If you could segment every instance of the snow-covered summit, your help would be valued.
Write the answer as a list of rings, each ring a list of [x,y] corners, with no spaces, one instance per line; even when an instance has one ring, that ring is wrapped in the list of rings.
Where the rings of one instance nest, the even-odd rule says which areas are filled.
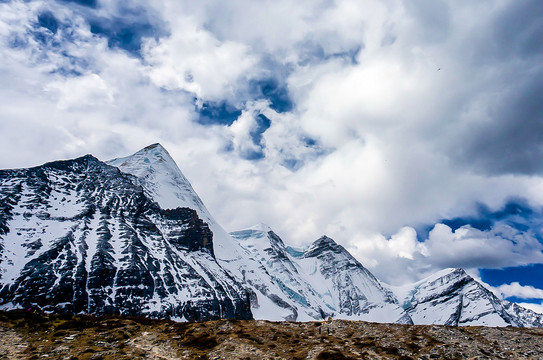
[[[268,225],[264,223],[258,223],[243,230],[251,230],[260,231],[266,233],[272,231],[271,227]]]
[[[219,258],[231,259],[240,256],[232,245],[233,241],[226,231],[216,222],[188,180],[181,171],[166,149],[158,143],[154,143],[129,156],[110,160],[107,164],[117,167],[123,172],[135,176],[147,196],[156,202],[164,209],[171,209],[182,207],[193,209],[209,226],[213,233],[214,251]]]
[[[342,254],[345,256],[352,257],[342,246],[338,244],[332,239],[327,236],[322,236],[311,244],[305,251],[305,257],[315,256],[318,253],[329,251],[333,252],[337,254]]]
[[[173,209],[179,207],[187,207],[197,210],[200,216],[209,217],[209,213],[189,182],[165,148],[158,143],[148,146],[130,156],[115,159],[105,162],[108,164],[117,167],[122,171],[136,176],[140,181],[147,195],[157,202],[162,209]]]
[[[490,291],[460,268],[449,268],[437,272],[415,283],[397,287],[391,287],[402,305],[412,318],[415,324],[440,324],[457,326],[462,325],[507,326],[541,326],[543,317],[531,311],[523,309],[516,305],[499,299]]]

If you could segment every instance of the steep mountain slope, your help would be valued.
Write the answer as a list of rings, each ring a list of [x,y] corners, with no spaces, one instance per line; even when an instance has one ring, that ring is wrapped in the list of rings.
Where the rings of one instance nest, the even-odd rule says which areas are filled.
[[[234,273],[241,273],[244,282],[250,286],[257,295],[257,300],[251,304],[255,318],[274,320],[304,320],[323,319],[328,317],[385,322],[411,323],[410,319],[397,303],[392,293],[381,286],[378,280],[342,247],[329,238],[323,237],[315,242],[305,251],[299,251],[286,247],[281,239],[268,226],[260,225],[252,228],[231,233],[245,251],[247,255],[246,259],[253,259],[253,265],[244,260],[222,264]]]
[[[157,143],[148,146],[132,155],[107,161],[107,164],[117,167],[124,173],[134,175],[138,184],[142,187],[148,198],[158,203],[162,209],[171,209],[179,207],[185,207],[195,210],[200,218],[208,224],[213,234],[215,251],[220,253],[221,258],[226,259],[239,258],[238,248],[232,246],[232,240],[230,236],[214,219],[175,162],[165,148]]]
[[[302,261],[288,253],[281,239],[268,228],[263,226],[227,234],[213,218],[167,151],[159,144],[154,144],[128,157],[111,160],[107,163],[117,167],[122,171],[136,176],[138,184],[142,186],[147,196],[157,202],[163,208],[185,206],[196,210],[198,214],[210,227],[214,235],[214,253],[220,265],[246,286],[251,294],[251,307],[255,318],[274,320],[308,320],[321,319],[333,315],[337,317],[373,319],[364,305],[358,306],[358,300],[365,302],[366,295],[360,293],[362,289],[352,290],[339,289],[339,284],[329,283],[330,289],[325,290],[323,294],[317,293],[309,280],[313,277],[304,273],[295,261]],[[371,294],[372,301],[392,301],[391,306],[397,311],[382,311],[388,315],[380,321],[396,321],[402,318],[402,310],[396,305],[392,305],[393,301],[387,293],[380,298],[373,298]],[[369,286],[363,291],[383,291],[374,286]],[[328,257],[327,261],[342,261]],[[328,271],[327,275],[330,279],[333,275]],[[342,257],[347,252],[343,249]],[[351,302],[350,296],[356,297]],[[334,303],[341,299],[342,303]],[[345,267],[344,272],[350,271]],[[374,305],[366,305],[370,308]]]
[[[252,300],[251,305],[252,312],[256,319],[263,319],[277,321],[285,320],[298,321],[304,321],[327,318],[332,315],[332,311],[306,281],[304,275],[288,255],[283,241],[264,224],[251,228],[231,233],[237,244],[243,252],[244,256],[228,261],[219,261],[221,265],[230,271],[241,282],[250,288],[255,295]]]
[[[383,322],[412,323],[411,319],[400,307],[391,291],[382,286],[382,284],[345,249],[326,236],[323,236],[312,244],[308,249],[301,253],[289,248],[291,254],[296,258],[298,264],[305,274],[308,282],[319,294],[325,301],[328,307],[334,309],[334,317],[345,319],[359,319],[368,321]]]
[[[445,269],[428,277],[414,284],[395,289],[400,301],[413,320],[415,324],[438,324],[458,326],[464,325],[505,326],[511,325],[520,327],[543,326],[543,315],[499,299],[492,293],[461,269]]]
[[[135,177],[124,173],[88,155],[74,160],[52,162],[35,168],[0,171],[0,308],[22,307],[37,308],[58,312],[111,313],[185,319],[240,318],[251,318],[247,292],[226,272],[218,265],[213,255],[213,233],[195,211],[186,207],[164,209],[147,196]]]

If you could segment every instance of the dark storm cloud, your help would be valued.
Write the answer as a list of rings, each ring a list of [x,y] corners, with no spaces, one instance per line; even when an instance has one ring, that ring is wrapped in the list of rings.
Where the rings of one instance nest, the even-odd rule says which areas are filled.
[[[537,175],[543,174],[543,99],[543,32],[543,2],[535,0],[509,2],[495,13],[487,28],[473,34],[473,38],[466,52],[474,79],[480,77],[482,83],[489,80],[483,74],[494,73],[492,81],[467,101],[481,101],[477,106],[484,109],[479,118],[463,129],[455,143],[450,150],[450,156],[477,172],[492,175],[512,174]]]
[[[428,0],[410,1],[408,0],[403,2],[403,3],[407,10],[414,18],[417,21],[419,29],[418,35],[423,42],[442,42],[447,36],[448,38],[451,28],[451,11],[449,2],[442,0]]]
[[[493,26],[495,40],[499,45],[499,50],[502,56],[506,57],[513,56],[527,57],[536,56],[540,56],[543,52],[543,11],[543,2],[536,0],[524,0],[509,3],[495,19]]]
[[[523,76],[519,74],[518,84],[495,99],[488,110],[489,121],[482,121],[465,130],[466,136],[464,144],[456,148],[456,156],[471,168],[491,174],[524,174],[528,175],[543,174],[543,67]],[[523,84],[522,77],[527,78]]]

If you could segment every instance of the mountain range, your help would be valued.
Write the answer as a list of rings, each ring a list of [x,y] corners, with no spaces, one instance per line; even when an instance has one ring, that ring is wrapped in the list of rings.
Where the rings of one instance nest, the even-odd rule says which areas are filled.
[[[333,318],[390,323],[543,327],[543,315],[500,299],[461,269],[446,269],[416,283],[394,288],[382,283],[344,248],[325,235],[305,249],[296,249],[285,245],[282,239],[266,225],[262,224],[228,234],[214,219],[167,151],[159,144],[153,144],[130,156],[103,162],[90,155],[71,160],[57,161],[26,169],[0,170],[0,309],[24,308],[63,313],[111,314],[132,315],[179,320],[250,319],[305,321]]]

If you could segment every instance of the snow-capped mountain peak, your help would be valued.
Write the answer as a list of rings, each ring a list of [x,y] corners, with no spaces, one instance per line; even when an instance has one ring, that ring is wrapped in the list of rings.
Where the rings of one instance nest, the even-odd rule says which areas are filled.
[[[315,256],[320,253],[325,252],[332,252],[338,254],[342,254],[348,257],[352,257],[348,252],[348,251],[338,244],[332,239],[324,235],[312,243],[304,252],[304,257],[308,257]]]
[[[416,324],[473,325],[500,326],[541,326],[543,322],[543,315],[539,315],[531,311],[522,309],[518,306],[499,299],[490,291],[460,268],[449,268],[437,272],[415,283],[397,287],[391,287],[405,309]]]
[[[130,156],[115,159],[105,162],[110,165],[118,168],[123,172],[135,176],[138,182],[148,197],[158,203],[162,209],[189,208],[195,210],[198,214],[209,226],[213,233],[215,253],[219,253],[223,259],[232,259],[240,256],[236,248],[232,245],[233,241],[226,231],[217,223],[203,203],[191,184],[181,171],[174,160],[163,146],[157,143],[148,146]]]
[[[114,166],[126,173],[136,176],[140,181],[148,196],[158,203],[162,209],[173,209],[179,207],[186,207],[194,209],[198,211],[200,216],[209,217],[209,213],[187,179],[178,167],[174,160],[163,146],[158,143],[148,146],[130,156],[114,159],[107,162],[107,164]]]
[[[299,250],[285,246],[280,237],[264,224],[247,229],[230,233],[246,253],[251,261],[242,260],[226,264],[235,268],[234,272],[243,273],[243,281],[251,286],[256,296],[253,306],[254,317],[272,320],[301,320],[320,319],[332,316],[338,318],[410,323],[411,321],[395,300],[391,293],[380,284],[378,280],[342,247],[329,237],[322,236],[305,250]]]
[[[251,230],[260,231],[266,233],[272,231],[271,227],[268,225],[264,223],[259,223],[245,229],[246,230]]]

